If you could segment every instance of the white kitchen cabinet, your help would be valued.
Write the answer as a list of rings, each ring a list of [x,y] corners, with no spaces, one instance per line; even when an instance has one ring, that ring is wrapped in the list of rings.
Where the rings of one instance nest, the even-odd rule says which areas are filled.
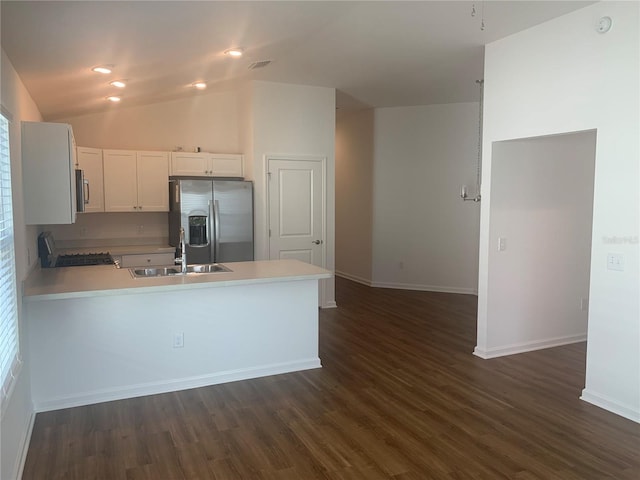
[[[141,152],[121,150],[103,150],[105,197],[105,212],[149,212],[168,211],[168,184],[169,156],[168,152]]]
[[[153,212],[158,212],[169,211],[168,185],[169,167],[169,152],[137,152],[137,185],[138,211]]]
[[[208,160],[208,154],[204,153],[171,152],[171,165],[170,169],[171,175],[182,176],[208,176],[208,172],[210,168]]]
[[[105,211],[104,202],[104,179],[102,149],[83,147],[77,147],[76,163],[76,168],[83,170],[85,179],[88,183],[85,187],[85,199],[87,202],[85,205],[84,213],[96,213]]]
[[[112,150],[103,150],[104,178],[105,211],[110,212],[129,212],[138,211],[137,190],[137,176],[136,151]]]
[[[211,154],[210,159],[212,176],[221,177],[244,177],[243,164],[243,155],[237,154]]]
[[[243,166],[244,160],[243,155],[237,154],[187,153],[189,152],[172,152],[171,157],[171,175],[180,176],[226,177],[233,177],[244,178],[244,173]]]
[[[76,218],[75,145],[71,126],[67,124],[38,122],[22,122],[22,168],[25,223],[29,225],[58,224],[73,224]]]

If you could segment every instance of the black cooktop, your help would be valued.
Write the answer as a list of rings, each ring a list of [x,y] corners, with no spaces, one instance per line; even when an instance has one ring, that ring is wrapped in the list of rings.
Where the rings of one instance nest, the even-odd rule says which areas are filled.
[[[109,253],[90,253],[88,254],[79,254],[59,255],[56,260],[55,267],[81,266],[98,265],[109,265],[114,263],[113,259]]]
[[[57,249],[51,232],[42,232],[38,238],[38,253],[41,260],[41,268],[80,266],[99,265],[110,265],[114,264],[113,259],[109,253],[83,253],[58,255]]]

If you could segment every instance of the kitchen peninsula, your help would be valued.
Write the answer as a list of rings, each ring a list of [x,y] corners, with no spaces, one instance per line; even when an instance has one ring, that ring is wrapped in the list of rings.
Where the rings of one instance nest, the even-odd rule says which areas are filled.
[[[321,268],[294,260],[226,263],[232,271],[212,274],[194,274],[134,279],[128,269],[117,269],[112,266],[92,266],[77,268],[37,269],[26,279],[24,286],[24,308],[26,312],[33,402],[37,411],[49,410],[177,390],[320,367],[318,355],[318,280],[331,277],[331,273]]]

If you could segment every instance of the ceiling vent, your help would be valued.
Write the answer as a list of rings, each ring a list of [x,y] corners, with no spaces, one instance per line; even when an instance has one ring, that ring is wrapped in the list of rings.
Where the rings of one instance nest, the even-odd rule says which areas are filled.
[[[271,60],[262,60],[264,61],[259,61],[251,63],[248,67],[249,70],[253,70],[263,68],[267,66],[267,65],[271,63]]]

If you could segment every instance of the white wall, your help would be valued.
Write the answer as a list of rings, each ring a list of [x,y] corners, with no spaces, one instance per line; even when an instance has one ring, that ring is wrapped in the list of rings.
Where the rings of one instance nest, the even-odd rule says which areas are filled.
[[[124,104],[112,105],[108,112],[85,115],[57,120],[57,122],[72,124],[77,145],[107,149],[159,150],[172,151],[178,146],[190,151],[199,146],[204,152],[225,153],[241,153],[238,90],[225,90],[223,91],[212,91],[173,101],[140,106],[128,107]]]
[[[484,351],[476,350],[475,354],[486,358],[586,340],[587,318],[586,304],[589,294],[593,191],[596,137],[594,131],[493,143],[490,235],[493,244],[489,251],[491,270],[488,285],[489,342]],[[498,251],[498,237],[503,239],[505,250]]]
[[[24,316],[21,302],[22,294],[22,282],[37,260],[37,229],[33,226],[24,226],[24,204],[22,196],[22,183],[20,122],[24,120],[37,121],[43,120],[39,111],[3,50],[1,58],[1,85],[0,100],[3,112],[7,112],[12,118],[9,130],[11,163],[16,264],[18,296],[20,347],[24,362],[8,405],[2,406],[5,411],[0,424],[0,478],[7,480],[17,478],[22,466],[32,423],[33,415],[29,376],[30,368]]]
[[[373,152],[374,110],[368,109],[352,113],[337,116],[336,121],[336,274],[366,284],[372,283],[373,229]]]
[[[637,296],[640,291],[638,241],[640,192],[639,187],[640,74],[639,2],[601,2],[487,45],[485,57],[485,116],[483,148],[484,161],[480,241],[478,331],[477,348],[481,350],[497,343],[492,336],[501,329],[497,319],[489,315],[490,297],[489,280],[495,266],[489,252],[495,242],[490,233],[490,217],[492,197],[492,148],[495,141],[597,129],[590,287],[586,381],[582,399],[640,422],[640,307]],[[625,268],[623,272],[607,270],[607,256],[610,252],[624,255]],[[594,28],[598,20],[604,15],[612,17],[613,27],[607,34],[599,34]]]
[[[375,110],[374,163],[373,286],[465,293],[475,293],[477,288],[477,264],[479,216],[479,205],[474,202],[463,202],[458,195],[463,184],[475,186],[478,136],[478,103],[455,104],[409,107],[380,108]]]
[[[269,259],[267,230],[265,156],[269,155],[318,156],[327,158],[326,215],[326,269],[333,271],[335,267],[335,90],[331,88],[303,86],[268,82],[253,82],[252,89],[251,127],[253,132],[252,152],[255,192],[256,259]],[[323,281],[324,298],[321,305],[325,307],[335,306],[335,282],[332,278]]]
[[[193,288],[48,300],[29,298],[25,306],[29,315],[29,340],[32,347],[32,384],[34,405],[38,411],[56,409],[197,387],[319,367],[318,336],[317,279],[295,279],[254,284],[200,285]],[[183,348],[172,348],[175,333],[183,333]]]
[[[122,213],[111,212],[103,213],[78,214],[76,222],[71,225],[43,225],[42,230],[51,231],[56,241],[56,245],[61,248],[131,245],[155,245],[168,244],[168,226],[167,213],[163,212],[129,213]]]

